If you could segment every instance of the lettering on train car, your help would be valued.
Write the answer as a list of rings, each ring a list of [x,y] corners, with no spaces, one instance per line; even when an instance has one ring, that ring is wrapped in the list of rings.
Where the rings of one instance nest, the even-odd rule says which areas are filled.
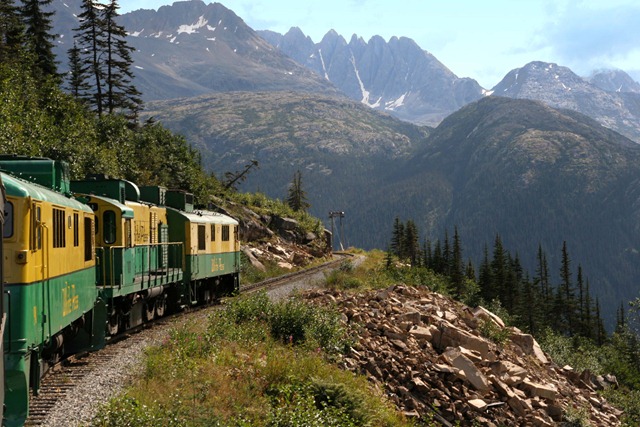
[[[75,284],[68,285],[65,281],[65,287],[62,288],[63,307],[62,314],[64,316],[66,316],[79,308],[79,298],[76,293],[76,289]]]
[[[221,259],[214,258],[213,260],[212,258],[212,267],[211,271],[214,272],[220,271],[224,271],[224,267],[225,268],[223,260]]]

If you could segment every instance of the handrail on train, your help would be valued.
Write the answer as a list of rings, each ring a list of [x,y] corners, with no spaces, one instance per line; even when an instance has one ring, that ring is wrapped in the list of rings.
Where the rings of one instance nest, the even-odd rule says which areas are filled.
[[[103,289],[107,287],[122,287],[122,281],[117,285],[116,285],[114,257],[117,250],[125,250],[129,247],[121,246],[111,246],[107,248],[102,247],[96,249],[96,255],[102,251],[101,262],[107,263],[107,259],[105,259],[105,249],[108,249],[108,264],[103,265],[101,283]],[[167,247],[170,252],[172,247],[178,248],[179,252],[179,259],[182,259],[183,249],[183,242],[164,242],[162,243],[156,243],[132,246],[131,248],[138,248],[145,247],[149,248],[156,247]],[[148,281],[151,281],[151,272],[153,271],[149,262],[149,265],[145,268],[144,264],[140,276],[142,279],[143,284],[146,276]],[[168,271],[174,269],[169,269],[168,264],[166,267]],[[172,275],[179,273],[175,271]]]

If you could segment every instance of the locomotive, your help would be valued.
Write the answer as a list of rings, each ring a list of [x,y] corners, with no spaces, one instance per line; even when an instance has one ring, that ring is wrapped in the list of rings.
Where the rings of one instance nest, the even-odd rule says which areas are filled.
[[[0,156],[0,176],[6,190],[3,232],[3,294],[7,320],[3,335],[4,357],[4,426],[22,425],[28,416],[29,390],[37,394],[40,380],[50,365],[71,354],[100,349],[111,336],[174,311],[213,300],[219,294],[238,291],[240,260],[237,221],[227,215],[195,208],[192,193],[156,186],[140,187],[129,181],[94,174],[81,181],[70,181],[67,164],[49,159]]]

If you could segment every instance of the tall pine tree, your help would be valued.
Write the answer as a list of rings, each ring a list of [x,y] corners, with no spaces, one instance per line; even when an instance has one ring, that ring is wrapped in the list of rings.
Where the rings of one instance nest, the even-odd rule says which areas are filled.
[[[117,24],[115,20],[119,16],[118,12],[119,6],[117,0],[111,0],[103,9],[102,13],[104,29],[103,33],[105,37],[106,70],[105,83],[106,87],[105,98],[105,109],[110,114],[120,111],[126,111],[130,119],[136,120],[142,105],[140,93],[132,83],[134,76],[131,68],[133,63],[131,55],[135,49],[127,44],[126,38],[127,34],[123,26]]]
[[[106,47],[104,32],[104,23],[100,11],[104,6],[92,0],[82,0],[81,7],[82,12],[78,17],[80,21],[80,26],[74,29],[75,33],[74,38],[82,55],[82,61],[83,69],[88,75],[88,81],[92,91],[84,96],[84,100],[96,110],[98,116],[102,116],[104,103],[103,94],[104,77],[106,73],[103,58]]]
[[[51,22],[54,12],[47,11],[43,10],[50,5],[53,0],[22,0],[23,4],[20,11],[25,27],[25,40],[27,52],[32,55],[35,66],[33,70],[35,78],[43,78],[52,77],[59,78],[57,71],[57,65],[53,48],[56,35],[51,33],[53,27]]]
[[[117,0],[110,0],[106,5],[90,0],[82,0],[79,27],[75,28],[75,39],[81,55],[81,66],[76,69],[86,75],[91,89],[89,93],[83,97],[95,110],[100,117],[104,113],[123,113],[131,120],[137,120],[137,116],[142,104],[140,93],[133,84],[132,59],[131,54],[135,49],[127,44],[125,28],[116,23],[119,6]]]

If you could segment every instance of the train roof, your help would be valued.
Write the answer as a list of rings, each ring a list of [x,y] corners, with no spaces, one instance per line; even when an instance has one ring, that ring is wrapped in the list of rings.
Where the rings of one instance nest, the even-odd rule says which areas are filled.
[[[119,210],[121,213],[122,217],[127,218],[134,218],[134,213],[133,209],[121,203],[117,200],[110,198],[102,196],[98,196],[93,194],[77,194],[86,199],[87,199],[87,203],[91,203],[93,199],[94,200],[98,200],[108,204]]]
[[[22,197],[30,197],[37,200],[46,201],[56,205],[70,207],[82,211],[93,212],[88,206],[75,199],[70,196],[56,192],[38,184],[21,179],[8,174],[2,173],[2,181],[5,187],[7,196]]]
[[[193,223],[212,223],[226,225],[239,225],[238,221],[233,218],[223,214],[211,211],[199,210],[189,213],[173,208],[167,207],[167,212],[171,212],[176,214]]]

